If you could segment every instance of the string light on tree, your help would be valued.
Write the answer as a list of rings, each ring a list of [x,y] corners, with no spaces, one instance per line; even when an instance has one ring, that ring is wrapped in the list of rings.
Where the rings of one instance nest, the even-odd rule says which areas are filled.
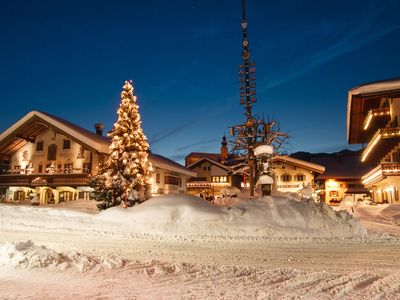
[[[149,145],[146,137],[141,126],[141,120],[139,112],[139,107],[136,102],[137,98],[134,95],[134,89],[131,81],[125,81],[121,94],[121,102],[117,111],[118,119],[113,128],[108,135],[111,141],[109,159],[98,175],[94,176],[91,181],[91,185],[96,191],[96,199],[102,201],[98,208],[102,209],[121,204],[130,206],[137,202],[147,199],[150,191],[150,178],[153,170],[151,163],[148,159]]]

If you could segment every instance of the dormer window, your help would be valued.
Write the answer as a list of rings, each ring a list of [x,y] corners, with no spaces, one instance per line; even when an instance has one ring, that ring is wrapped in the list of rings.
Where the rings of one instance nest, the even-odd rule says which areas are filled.
[[[43,151],[44,147],[44,142],[42,141],[38,141],[36,144],[36,151]]]
[[[63,149],[66,150],[71,148],[71,140],[67,139],[64,139],[63,144]]]

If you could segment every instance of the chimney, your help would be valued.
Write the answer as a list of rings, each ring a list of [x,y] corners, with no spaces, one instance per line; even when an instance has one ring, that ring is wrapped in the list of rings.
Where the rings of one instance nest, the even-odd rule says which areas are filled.
[[[101,136],[103,135],[104,124],[102,123],[96,123],[94,126],[96,131],[96,135],[97,134]]]

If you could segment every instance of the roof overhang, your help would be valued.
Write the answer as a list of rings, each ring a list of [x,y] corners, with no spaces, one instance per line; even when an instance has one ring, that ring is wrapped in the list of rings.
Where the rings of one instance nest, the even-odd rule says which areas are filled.
[[[148,157],[153,166],[153,167],[166,170],[184,175],[191,177],[196,177],[197,173],[173,161],[172,161],[165,157],[160,155],[150,153]]]
[[[31,111],[22,118],[0,134],[0,155],[10,156],[29,142],[35,143],[36,137],[49,128],[53,128],[56,133],[59,133],[84,146],[84,148],[91,151],[108,155],[109,151],[110,142],[108,138],[102,136],[98,136],[94,133],[92,133],[83,128],[54,116],[37,111]],[[196,173],[183,166],[160,155],[150,154],[149,159],[155,167],[164,169],[188,176],[197,176]]]
[[[228,167],[218,162],[208,158],[202,158],[193,163],[186,167],[189,169],[191,169],[195,167],[201,163],[202,162],[207,161],[225,170],[229,171],[232,170]]]
[[[324,166],[313,163],[298,159],[288,156],[277,155],[272,157],[272,162],[279,162],[279,161],[298,167],[317,173],[322,173],[326,170]]]
[[[56,118],[54,118],[44,113],[36,111],[31,111],[22,118],[7,129],[0,135],[0,153],[4,155],[11,155],[21,148],[28,142],[35,142],[36,137],[49,128],[53,128],[55,132],[60,133],[71,139],[83,145],[86,149],[101,153],[109,153],[109,142],[105,140],[100,143],[91,139],[84,135],[79,131]]]
[[[395,79],[391,80],[381,81],[361,85],[348,91],[347,114],[347,140],[349,144],[368,143],[367,136],[363,130],[364,121],[365,117],[370,109],[378,107],[380,102],[380,99],[384,97],[400,97],[400,79]]]

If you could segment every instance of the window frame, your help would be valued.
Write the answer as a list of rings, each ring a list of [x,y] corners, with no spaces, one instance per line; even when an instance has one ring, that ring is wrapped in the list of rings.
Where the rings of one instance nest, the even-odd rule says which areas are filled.
[[[70,150],[71,148],[71,140],[69,139],[64,139],[63,142],[63,150]]]
[[[39,152],[43,152],[44,150],[44,141],[37,141],[36,144],[36,151]]]

